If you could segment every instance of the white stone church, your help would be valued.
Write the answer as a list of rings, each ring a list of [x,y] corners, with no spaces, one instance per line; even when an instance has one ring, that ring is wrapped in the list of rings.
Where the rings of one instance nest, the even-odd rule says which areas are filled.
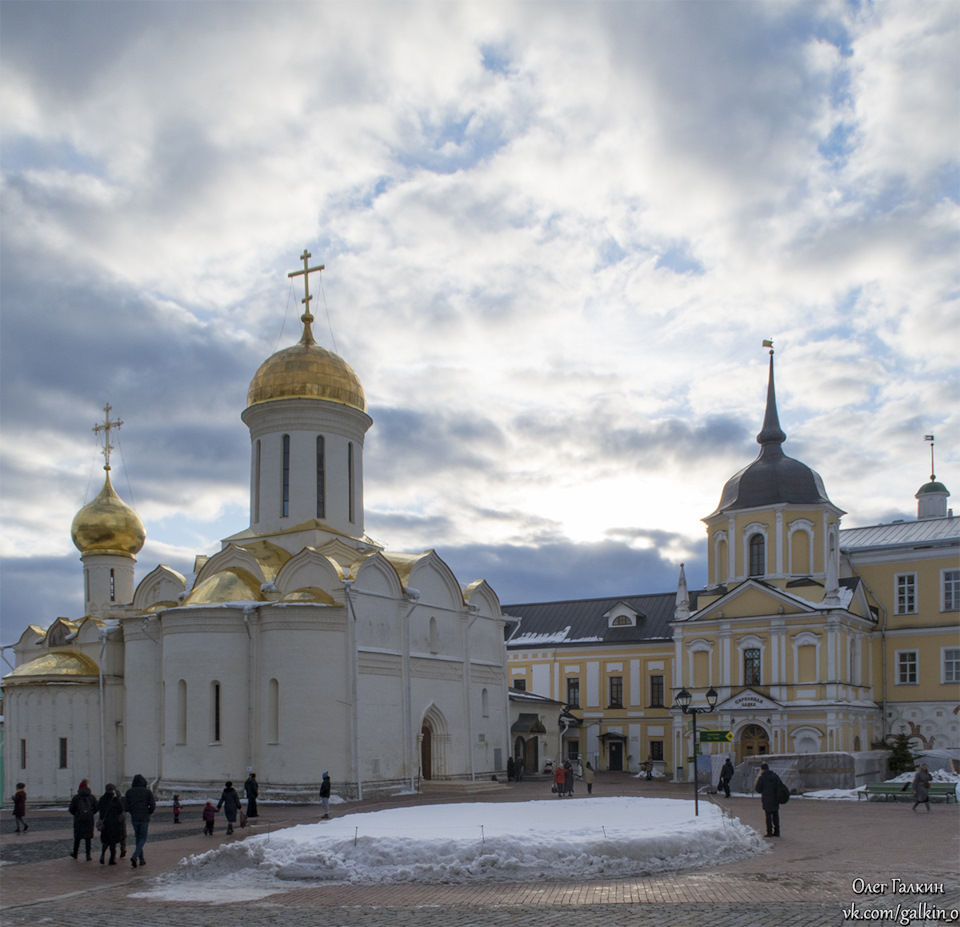
[[[278,798],[315,797],[323,771],[329,771],[340,795],[360,797],[432,779],[486,779],[505,766],[511,739],[504,625],[498,597],[484,580],[463,587],[436,552],[390,553],[364,534],[364,437],[372,423],[360,381],[348,364],[313,340],[309,287],[309,253],[303,252],[304,297],[303,332],[299,343],[269,356],[252,378],[242,418],[251,435],[250,526],[221,542],[221,551],[197,560],[193,582],[163,564],[135,582],[135,558],[146,540],[143,522],[115,493],[110,480],[110,406],[103,424],[106,479],[100,495],[76,514],[71,531],[83,563],[84,618],[57,618],[49,627],[29,626],[15,646],[15,669],[5,676],[5,781],[27,781],[31,802],[65,800],[85,776],[99,789],[108,780],[125,783],[141,772],[161,795],[210,796],[228,779],[242,783],[249,769]]]

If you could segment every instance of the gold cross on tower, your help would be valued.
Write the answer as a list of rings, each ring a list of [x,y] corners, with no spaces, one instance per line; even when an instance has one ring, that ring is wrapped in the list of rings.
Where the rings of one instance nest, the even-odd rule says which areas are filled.
[[[300,257],[304,266],[302,270],[288,273],[288,278],[304,275],[305,297],[301,300],[305,308],[301,320],[304,324],[304,332],[300,343],[309,344],[315,343],[312,333],[311,327],[314,317],[311,313],[309,304],[312,299],[309,290],[309,273],[322,271],[326,265],[318,265],[314,267],[309,267],[310,252],[305,249]]]
[[[104,433],[104,447],[102,451],[105,458],[105,462],[104,469],[107,471],[111,470],[110,463],[110,453],[114,447],[109,443],[110,430],[114,428],[118,430],[123,423],[122,420],[116,420],[111,422],[110,418],[111,406],[109,403],[104,406],[105,418],[104,423],[95,425],[92,430],[97,434]]]

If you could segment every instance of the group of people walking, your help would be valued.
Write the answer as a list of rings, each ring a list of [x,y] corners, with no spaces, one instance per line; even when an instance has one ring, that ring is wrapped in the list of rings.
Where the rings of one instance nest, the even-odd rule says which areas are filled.
[[[147,864],[142,851],[147,839],[149,821],[156,808],[156,802],[144,776],[137,774],[133,779],[131,787],[122,798],[116,785],[110,782],[105,785],[103,795],[97,800],[86,780],[82,780],[68,810],[73,817],[74,844],[70,857],[79,859],[80,846],[83,842],[87,861],[92,860],[92,846],[95,830],[99,830],[101,846],[100,863],[104,864],[109,851],[109,865],[117,865],[117,847],[121,859],[126,855],[126,814],[129,813],[134,834],[135,848],[130,858],[133,868]],[[24,814],[26,797],[24,784],[18,784],[18,794],[23,793]],[[22,814],[17,816],[18,826],[23,819],[24,831],[28,828]]]
[[[99,800],[93,793],[86,779],[81,781],[68,809],[73,818],[74,843],[70,856],[77,860],[83,843],[87,861],[92,860],[92,843],[95,831],[99,831],[101,845],[100,864],[116,865],[118,858],[126,857],[127,834],[126,815],[130,815],[135,847],[130,858],[133,869],[147,865],[143,850],[148,837],[150,819],[157,807],[155,798],[143,775],[136,774],[130,787],[122,797],[115,783],[107,783]],[[252,771],[244,784],[244,792],[247,802],[247,812],[242,812],[242,801],[232,782],[227,781],[215,808],[208,800],[202,812],[205,834],[212,834],[216,811],[223,809],[227,824],[227,834],[232,834],[239,815],[242,827],[248,818],[258,817],[257,800],[260,788]],[[17,783],[13,809],[18,833],[27,831],[25,783]],[[181,805],[178,794],[173,801],[174,822],[179,823]]]

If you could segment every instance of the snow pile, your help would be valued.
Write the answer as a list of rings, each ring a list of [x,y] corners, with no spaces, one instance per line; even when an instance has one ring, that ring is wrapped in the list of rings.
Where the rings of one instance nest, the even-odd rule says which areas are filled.
[[[863,786],[854,789],[844,790],[836,789],[805,792],[802,797],[806,799],[831,800],[859,800],[859,796],[864,790]],[[931,770],[932,782],[948,782],[957,785],[957,797],[960,802],[960,774],[948,771],[944,769]],[[915,773],[908,771],[886,781],[892,783],[912,783]]]
[[[153,889],[136,896],[188,901],[241,901],[290,890],[290,881],[357,883],[404,882],[430,883],[557,880],[568,878],[611,878],[691,868],[751,857],[769,849],[758,833],[709,802],[701,802],[699,818],[694,816],[691,802],[668,799],[623,797],[523,802],[451,804],[411,807],[351,815],[248,838],[181,861],[178,872],[160,878]]]

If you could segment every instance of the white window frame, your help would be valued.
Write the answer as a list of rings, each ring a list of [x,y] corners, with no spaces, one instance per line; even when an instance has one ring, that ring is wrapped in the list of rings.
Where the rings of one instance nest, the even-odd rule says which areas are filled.
[[[919,652],[916,648],[907,650],[899,650],[895,651],[894,684],[898,686],[914,686],[919,685]],[[912,655],[913,659],[914,680],[903,681],[901,671],[903,664],[902,658]]]
[[[946,646],[941,648],[941,657],[940,661],[941,673],[941,684],[948,684],[955,685],[960,683],[960,646]],[[948,664],[947,657],[948,652],[956,653],[956,657],[952,658],[953,669],[952,673],[948,674],[947,669]]]
[[[940,608],[941,612],[949,612],[960,611],[960,569],[951,568],[941,570],[940,595]],[[947,595],[948,574],[956,574],[948,581],[955,586],[952,593],[952,601],[948,606]]]
[[[894,577],[894,615],[912,615],[918,613],[918,595],[917,572],[907,572],[905,573],[897,573]],[[904,603],[901,600],[901,581],[909,582],[912,596],[912,608],[903,607]]]

